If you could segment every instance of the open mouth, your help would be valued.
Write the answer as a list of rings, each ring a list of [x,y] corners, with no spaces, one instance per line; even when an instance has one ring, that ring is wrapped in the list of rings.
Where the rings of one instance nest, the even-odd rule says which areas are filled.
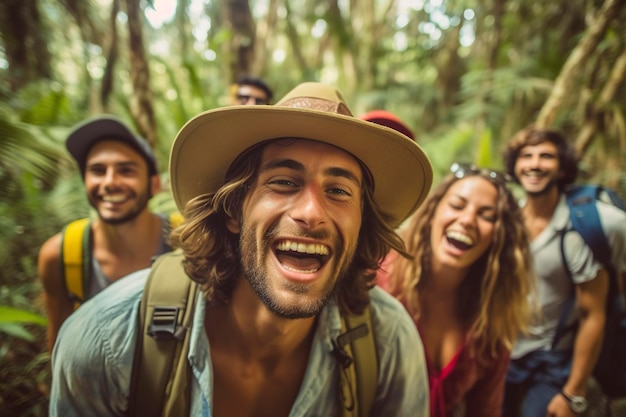
[[[453,246],[459,249],[464,250],[469,250],[474,246],[474,242],[472,238],[465,234],[457,231],[450,231],[446,233],[447,242]]]
[[[328,261],[330,251],[327,245],[316,243],[310,243],[298,242],[291,240],[281,240],[276,244],[275,253],[278,260],[284,268],[290,271],[300,273],[315,273]]]

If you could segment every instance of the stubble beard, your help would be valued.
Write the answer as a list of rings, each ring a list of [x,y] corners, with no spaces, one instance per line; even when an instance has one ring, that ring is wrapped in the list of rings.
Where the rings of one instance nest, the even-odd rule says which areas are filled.
[[[552,177],[548,182],[542,189],[534,191],[530,191],[525,188],[524,190],[526,194],[529,198],[536,198],[544,196],[550,193],[554,187],[557,187],[557,179],[556,177]]]
[[[270,285],[270,278],[264,263],[265,255],[271,252],[269,242],[277,230],[273,229],[264,235],[259,247],[256,243],[253,231],[243,226],[241,230],[239,247],[241,255],[242,269],[254,292],[268,309],[279,317],[286,319],[297,319],[313,317],[320,313],[323,308],[335,294],[340,286],[341,281],[346,275],[348,268],[352,261],[354,254],[352,254],[341,262],[344,265],[339,268],[335,264],[336,273],[334,277],[330,277],[325,284],[320,295],[314,299],[305,297],[311,292],[310,286],[303,283],[287,282],[282,284],[282,289],[304,296],[297,303],[280,302]],[[344,253],[343,244],[336,244],[337,253]],[[326,263],[325,268],[330,268],[333,266]]]
[[[108,217],[103,217],[95,202],[97,201],[95,196],[90,196],[89,201],[91,206],[97,211],[98,217],[103,223],[110,225],[121,225],[132,221],[135,219],[147,208],[149,201],[152,197],[148,184],[145,192],[139,195],[136,203],[126,214],[121,217],[112,218]]]

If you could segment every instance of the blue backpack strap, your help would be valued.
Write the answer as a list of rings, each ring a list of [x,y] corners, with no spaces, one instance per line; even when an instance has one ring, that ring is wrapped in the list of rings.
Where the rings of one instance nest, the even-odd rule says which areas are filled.
[[[596,205],[601,193],[606,192],[612,203],[618,207],[624,207],[623,203],[615,194],[599,185],[588,184],[575,186],[566,191],[566,200],[569,207],[571,228],[562,232],[560,245],[561,257],[566,271],[571,281],[571,274],[565,257],[564,242],[566,233],[572,231],[578,232],[595,257],[608,272],[610,279],[610,293],[615,289],[616,279],[611,259],[611,249],[607,238],[604,232]],[[552,345],[553,350],[560,338],[573,327],[566,329],[565,325],[575,301],[575,294],[573,289],[572,294],[566,303],[560,318]]]
[[[570,210],[570,220],[572,225],[572,229],[577,231],[591,250],[595,258],[599,260],[608,269],[611,264],[611,250],[600,220],[596,204],[602,188],[596,185],[583,185],[575,187],[566,193],[567,203]]]
[[[606,305],[607,316],[602,347],[597,361],[594,367],[593,374],[602,389],[603,393],[611,397],[623,397],[626,393],[626,359],[622,358],[626,347],[626,308],[624,304],[624,295],[618,283],[618,275],[615,267],[612,263],[611,248],[599,218],[596,201],[601,200],[625,211],[625,204],[614,191],[600,186],[587,185],[575,187],[568,193],[568,204],[570,208],[570,218],[572,226],[569,231],[575,230],[579,232],[584,241],[589,247],[597,261],[601,262],[609,275],[609,287]],[[573,291],[571,297],[567,301],[558,325],[552,347],[554,348],[559,337],[569,330],[564,328],[565,322],[575,303],[575,295]],[[571,275],[566,263],[562,240],[561,252],[567,273]],[[573,328],[577,327],[576,323]]]

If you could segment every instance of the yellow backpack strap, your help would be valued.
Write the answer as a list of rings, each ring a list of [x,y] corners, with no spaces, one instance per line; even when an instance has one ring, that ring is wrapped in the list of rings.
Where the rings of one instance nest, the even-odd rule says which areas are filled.
[[[371,318],[371,309],[369,305],[361,315],[342,315],[342,332],[333,342],[335,354],[339,362],[340,368],[340,383],[342,411],[342,417],[363,417],[370,416],[371,409],[375,398],[378,375],[378,361]]]
[[[90,221],[87,217],[72,222],[65,227],[62,233],[61,250],[61,257],[62,261],[61,265],[65,286],[68,293],[75,302],[75,310],[85,299],[85,289],[88,283],[91,252],[91,244]]]
[[[128,410],[127,417],[165,417],[184,416],[189,415],[191,382],[190,377],[191,370],[187,359],[195,302],[198,286],[185,274],[182,264],[183,255],[179,250],[159,256],[153,264],[143,292],[138,318],[139,322],[131,380]]]

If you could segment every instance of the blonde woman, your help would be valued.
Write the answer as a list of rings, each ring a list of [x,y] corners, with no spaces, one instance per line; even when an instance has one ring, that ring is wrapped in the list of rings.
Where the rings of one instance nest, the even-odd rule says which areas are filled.
[[[519,208],[506,185],[505,174],[456,163],[451,168],[452,173],[436,187],[421,208],[405,225],[401,233],[406,242],[407,252],[415,258],[408,260],[392,252],[384,260],[378,282],[403,303],[415,321],[425,346],[430,386],[430,417],[467,416],[500,417],[505,378],[511,349],[516,337],[528,321],[530,311],[528,299],[532,288],[529,248]]]

